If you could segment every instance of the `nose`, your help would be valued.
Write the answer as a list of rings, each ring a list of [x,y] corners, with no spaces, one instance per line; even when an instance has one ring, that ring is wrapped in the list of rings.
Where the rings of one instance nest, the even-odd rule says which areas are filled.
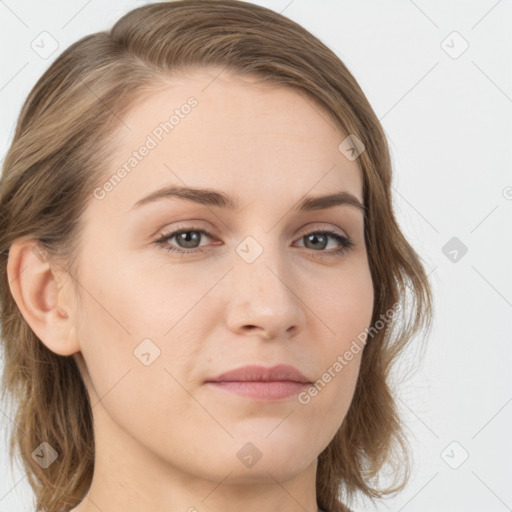
[[[231,274],[234,285],[231,289],[231,295],[227,303],[227,322],[230,329],[237,334],[260,336],[266,339],[284,339],[294,336],[303,329],[306,317],[304,309],[304,303],[296,274],[277,248],[274,252],[267,249],[253,262],[249,263],[241,258],[237,260]]]

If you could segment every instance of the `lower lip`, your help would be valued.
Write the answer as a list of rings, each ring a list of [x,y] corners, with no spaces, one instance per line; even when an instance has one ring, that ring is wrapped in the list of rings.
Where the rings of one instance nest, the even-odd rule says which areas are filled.
[[[232,392],[241,396],[264,401],[274,401],[284,399],[297,394],[310,385],[307,383],[301,383],[289,381],[273,381],[269,382],[255,381],[223,381],[221,382],[209,382],[207,383],[221,389]]]

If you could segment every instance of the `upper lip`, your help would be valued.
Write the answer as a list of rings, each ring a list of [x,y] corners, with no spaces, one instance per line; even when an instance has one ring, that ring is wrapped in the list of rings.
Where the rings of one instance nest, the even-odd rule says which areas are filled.
[[[303,383],[309,383],[310,381],[296,368],[290,365],[284,364],[280,364],[269,368],[258,365],[247,365],[224,373],[216,377],[207,380],[206,382],[245,381],[261,381],[265,382],[276,381],[289,381]]]

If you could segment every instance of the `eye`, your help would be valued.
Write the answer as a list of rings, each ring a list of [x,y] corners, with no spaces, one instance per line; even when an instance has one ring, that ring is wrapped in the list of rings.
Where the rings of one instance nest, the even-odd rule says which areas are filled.
[[[178,230],[163,234],[155,243],[167,251],[183,255],[197,253],[206,252],[201,247],[200,242],[204,236],[213,238],[207,231],[190,227],[183,227]],[[305,240],[304,246],[324,256],[333,256],[347,252],[353,247],[354,243],[351,239],[332,230],[317,230],[302,236],[299,240]],[[329,246],[329,239],[334,240],[335,244],[335,248],[328,251],[324,250]],[[174,239],[178,247],[168,244]],[[219,246],[219,243],[214,244]]]
[[[198,249],[200,240],[204,234],[211,239],[211,234],[201,229],[195,229],[192,227],[185,227],[178,230],[165,234],[155,242],[168,251],[182,254],[200,252],[204,251],[202,249]],[[180,246],[174,247],[165,243],[175,238],[176,238],[176,243]]]
[[[332,230],[322,230],[320,231],[313,231],[301,237],[301,240],[306,241],[305,246],[312,247],[314,251],[323,253],[321,255],[332,256],[347,252],[355,245],[351,239]],[[328,251],[323,250],[329,245],[329,237],[340,245],[332,250]]]

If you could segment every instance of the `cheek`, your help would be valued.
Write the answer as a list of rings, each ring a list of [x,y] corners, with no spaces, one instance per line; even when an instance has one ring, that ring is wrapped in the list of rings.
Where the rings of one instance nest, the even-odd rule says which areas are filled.
[[[200,269],[198,265],[182,263],[169,263],[165,258],[165,250],[155,248],[148,259],[136,258],[125,263],[126,273],[117,277],[118,300],[119,314],[132,335],[140,339],[153,337],[163,338],[164,342],[192,318],[201,307],[204,298],[208,296],[218,280],[230,268],[206,267]]]
[[[319,362],[317,379],[314,386],[299,396],[299,403],[314,410],[314,414],[326,421],[334,427],[341,423],[350,405],[357,380],[362,356],[365,345],[365,334],[371,323],[374,295],[371,275],[368,268],[363,265],[340,272],[321,293],[312,298],[310,303],[319,305],[318,314],[321,327],[315,339]]]
[[[374,297],[373,284],[369,268],[360,261],[355,264],[343,268],[337,273],[332,273],[329,278],[323,281],[323,286],[315,288],[316,292],[307,299],[316,306],[315,312],[324,325],[324,352],[332,362],[339,352],[347,349],[353,339],[360,335],[370,324],[372,318]]]
[[[167,422],[161,416],[168,412],[171,405],[176,413],[187,407],[187,403],[183,402],[183,391],[172,375],[182,382],[182,376],[177,374],[169,361],[188,359],[183,351],[179,352],[169,345],[173,341],[171,337],[155,336],[151,333],[161,331],[161,326],[149,330],[143,321],[139,325],[133,315],[142,317],[148,312],[135,302],[138,307],[131,309],[132,317],[121,325],[124,320],[122,306],[118,304],[107,313],[93,299],[84,301],[84,309],[79,331],[81,350],[87,369],[87,381],[91,403],[102,422],[106,422],[105,411],[118,426],[138,437],[144,438],[155,421],[161,421],[164,426]],[[123,311],[128,319],[129,311]],[[129,325],[129,331],[124,327]]]
[[[125,387],[131,370],[134,365],[134,361],[132,353],[134,340],[127,331],[127,327],[123,323],[123,317],[119,315],[119,310],[103,298],[102,303],[88,296],[84,301],[77,331],[80,342],[81,352],[87,367],[91,397],[91,405],[95,404],[117,386],[121,391]]]
[[[298,402],[297,407],[301,408],[305,417],[309,418],[307,424],[310,431],[309,436],[320,436],[319,440],[326,446],[339,429],[345,418],[353,398],[358,376],[363,348],[356,345],[350,352],[350,360],[343,356],[344,351],[336,351],[332,352],[328,362],[324,367],[323,371],[312,385],[297,396]],[[350,344],[344,343],[344,348]]]
[[[122,263],[118,261],[116,267],[90,268],[80,278],[86,285],[88,293],[84,293],[77,329],[82,353],[92,385],[93,404],[106,395],[112,415],[120,418],[131,409],[138,410],[143,403],[145,411],[164,411],[168,405],[170,396],[182,396],[175,393],[181,389],[173,376],[180,382],[184,382],[197,360],[198,345],[194,343],[194,334],[198,328],[196,324],[191,324],[196,309],[202,311],[198,301],[211,284],[203,282],[192,286],[189,279],[187,287],[183,277],[175,273],[176,278],[166,282],[161,272],[158,280],[155,272],[132,265],[131,272],[125,272]]]

